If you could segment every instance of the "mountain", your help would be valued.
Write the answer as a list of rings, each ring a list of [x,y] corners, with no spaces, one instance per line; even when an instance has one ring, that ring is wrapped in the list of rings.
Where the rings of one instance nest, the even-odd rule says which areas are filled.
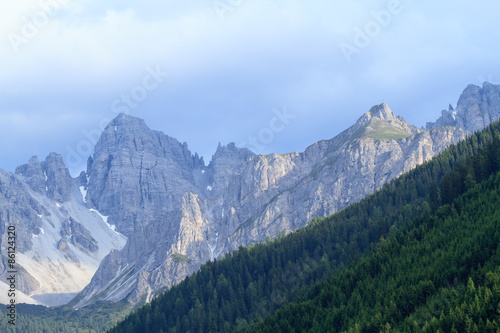
[[[70,176],[61,156],[52,152],[42,163],[35,157],[31,158],[28,164],[18,167],[14,175],[0,169],[0,225],[2,234],[1,253],[7,253],[6,231],[8,226],[16,226],[16,249],[17,289],[23,302],[36,304],[53,305],[65,304],[87,285],[104,257],[113,249],[121,249],[125,244],[126,238],[112,229],[97,211],[86,209],[82,195],[86,181],[85,175],[74,179]],[[0,262],[0,277],[4,282],[6,277],[7,257],[3,255]],[[7,293],[2,293],[2,302],[6,302]]]
[[[372,108],[351,127],[332,139],[318,142],[299,153],[259,155],[231,144],[219,147],[208,165],[184,144],[160,132],[150,130],[141,119],[121,114],[106,127],[96,145],[93,156],[89,158],[87,171],[75,179],[70,177],[59,155],[52,154],[41,164],[35,158],[12,174],[2,171],[0,180],[2,244],[5,248],[5,231],[8,225],[19,225],[19,263],[22,267],[20,291],[30,296],[67,299],[72,293],[87,287],[70,303],[77,309],[99,301],[127,301],[135,304],[150,301],[154,296],[195,272],[208,260],[219,259],[242,246],[246,246],[295,231],[315,217],[327,216],[363,198],[396,177],[429,160],[448,146],[465,138],[470,132],[458,126],[437,127],[425,130],[414,127],[400,117],[396,117],[386,104],[381,104]],[[474,119],[476,96],[467,93],[468,87],[457,105],[466,119]],[[481,104],[494,120],[500,86],[489,85],[489,103]],[[52,299],[41,304],[61,304]],[[46,265],[35,265],[45,259]]]
[[[161,290],[172,286],[199,269],[200,265],[210,260],[218,259],[241,246],[245,246],[297,230],[314,217],[327,216],[366,196],[401,174],[430,159],[448,146],[465,138],[468,132],[458,127],[445,127],[423,130],[410,125],[402,117],[396,117],[385,103],[372,108],[351,127],[332,139],[317,142],[301,153],[258,155],[234,145],[219,146],[208,167],[184,145],[161,133],[147,130],[143,121],[123,114],[108,125],[98,143],[88,171],[89,177],[88,202],[106,215],[119,231],[128,237],[128,242],[122,251],[111,253],[104,261],[91,282],[72,303],[77,308],[102,300],[118,301],[124,299],[133,303],[149,301]]]
[[[484,130],[449,148],[429,162],[390,182],[379,191],[331,216],[314,220],[308,226],[286,236],[238,250],[220,260],[203,265],[199,271],[134,312],[109,332],[378,332],[439,332],[497,332],[500,327],[500,314],[497,310],[500,296],[500,123],[496,122]]]

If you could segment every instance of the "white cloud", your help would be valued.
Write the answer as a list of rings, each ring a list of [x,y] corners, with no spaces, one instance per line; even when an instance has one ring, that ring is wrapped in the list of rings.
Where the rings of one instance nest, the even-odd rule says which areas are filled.
[[[158,65],[172,75],[134,111],[135,115],[153,120],[154,127],[186,141],[208,159],[219,141],[239,141],[245,133],[253,133],[266,123],[272,108],[285,106],[296,111],[302,120],[289,129],[305,133],[302,140],[287,141],[296,134],[282,133],[269,148],[301,150],[316,138],[332,137],[345,125],[383,99],[404,116],[422,123],[437,117],[443,100],[436,88],[446,86],[456,99],[467,83],[477,83],[477,77],[500,77],[497,19],[500,3],[493,0],[481,0],[472,5],[464,0],[435,2],[400,0],[402,10],[347,64],[339,46],[341,42],[352,43],[358,28],[363,29],[374,19],[373,12],[386,9],[390,1],[362,0],[317,1],[279,0],[242,1],[220,19],[211,0],[180,1],[128,1],[68,0],[66,4],[16,53],[8,41],[9,33],[22,33],[24,16],[31,20],[41,10],[39,1],[24,1],[3,5],[0,16],[0,117],[4,131],[0,135],[2,141],[20,141],[27,134],[20,128],[43,124],[56,132],[62,142],[76,142],[84,129],[95,128],[101,119],[114,117],[110,104],[122,94],[127,93],[143,79],[146,67]],[[425,101],[425,105],[436,105],[416,119],[415,106],[404,105],[405,98],[414,101],[415,94],[436,102]],[[2,152],[2,160],[13,165],[28,158],[7,147]],[[37,144],[49,151],[58,149],[50,147],[43,135]],[[65,131],[63,127],[74,121],[75,132]],[[325,126],[336,119],[342,119],[339,125]],[[206,123],[215,120],[208,131]]]

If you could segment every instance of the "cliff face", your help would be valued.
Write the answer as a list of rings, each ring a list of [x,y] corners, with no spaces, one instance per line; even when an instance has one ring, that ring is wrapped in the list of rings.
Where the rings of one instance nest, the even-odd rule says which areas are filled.
[[[443,126],[456,126],[471,132],[483,129],[494,121],[500,118],[500,86],[485,82],[482,88],[474,85],[469,85],[462,94],[455,110],[450,106],[449,110],[443,110],[442,115],[436,122],[427,123],[427,129],[437,128]]]
[[[140,119],[122,115],[113,121],[105,130],[97,146],[89,171],[89,201],[96,209],[109,215],[110,223],[116,224],[119,231],[129,238],[123,250],[113,252],[104,260],[92,281],[75,300],[76,308],[101,300],[117,301],[125,298],[133,303],[148,301],[162,288],[169,287],[195,271],[206,261],[220,258],[232,250],[304,227],[311,218],[331,214],[375,191],[386,182],[431,158],[450,144],[466,138],[467,132],[455,126],[425,131],[410,125],[400,117],[396,117],[386,104],[375,106],[352,126],[335,138],[316,143],[301,153],[258,155],[234,145],[219,146],[208,166],[190,153],[187,147],[161,133],[148,130]]]

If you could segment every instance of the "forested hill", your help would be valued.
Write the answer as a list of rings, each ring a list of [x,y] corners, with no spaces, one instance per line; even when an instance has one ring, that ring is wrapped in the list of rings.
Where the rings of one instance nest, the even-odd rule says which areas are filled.
[[[200,270],[147,305],[134,312],[109,332],[206,332],[229,331],[362,331],[399,330],[432,331],[439,326],[444,331],[460,331],[464,327],[490,327],[494,333],[498,327],[499,231],[499,212],[500,126],[498,122],[452,147],[434,159],[386,185],[382,190],[328,218],[313,220],[309,226],[284,237],[248,248],[241,248],[221,260],[207,263]]]
[[[434,214],[413,220],[407,230],[398,232],[395,237],[380,242],[372,253],[341,273],[314,285],[307,294],[279,309],[276,313],[246,330],[251,332],[414,332],[500,332],[500,171],[477,185],[467,180],[469,174],[461,180],[457,172],[457,183],[450,177],[451,184],[468,189],[449,204],[443,206]],[[467,167],[472,168],[475,163],[470,163]]]

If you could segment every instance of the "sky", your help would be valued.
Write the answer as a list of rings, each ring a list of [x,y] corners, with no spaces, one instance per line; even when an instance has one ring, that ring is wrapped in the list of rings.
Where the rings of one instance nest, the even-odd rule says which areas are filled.
[[[0,4],[0,167],[10,172],[36,154],[41,161],[51,152],[61,153],[73,176],[83,169],[104,126],[121,112],[144,119],[147,125],[183,142],[209,162],[218,145],[232,142],[261,154],[300,151],[317,141],[333,137],[352,124],[374,105],[386,102],[396,115],[419,127],[438,118],[442,109],[455,106],[461,93],[468,84],[482,85],[484,81],[500,83],[500,27],[498,20],[500,2],[496,0],[463,1],[397,0],[309,0],[193,0],[189,1],[73,0],[25,0]]]

